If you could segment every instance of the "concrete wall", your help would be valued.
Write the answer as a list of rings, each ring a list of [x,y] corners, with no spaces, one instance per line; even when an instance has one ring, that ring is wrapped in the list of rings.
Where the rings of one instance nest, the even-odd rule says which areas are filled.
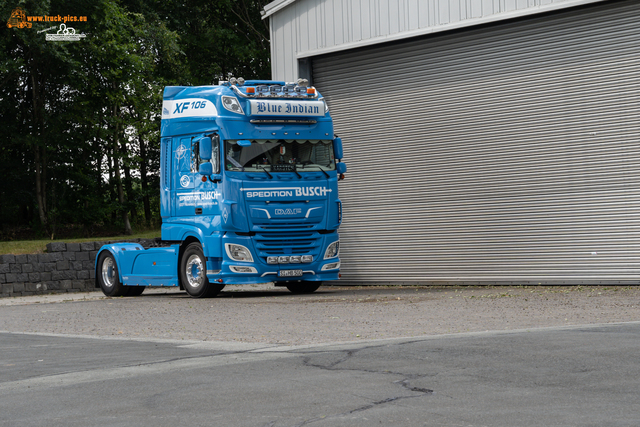
[[[15,255],[0,255],[0,297],[24,296],[40,294],[95,291],[95,259],[99,249],[103,245],[117,241],[99,241],[101,242],[63,243],[58,242],[47,244],[47,253],[39,254]],[[125,242],[139,243],[146,248],[157,245],[155,239],[132,239]],[[123,242],[126,240],[119,240],[116,242]]]

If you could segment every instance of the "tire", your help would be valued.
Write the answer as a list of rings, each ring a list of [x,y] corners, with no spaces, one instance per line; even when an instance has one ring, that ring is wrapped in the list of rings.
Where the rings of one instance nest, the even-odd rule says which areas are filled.
[[[203,298],[212,297],[219,293],[224,288],[224,284],[211,284],[206,276],[206,261],[200,243],[191,243],[186,248],[182,256],[180,264],[180,279],[183,287],[190,296],[194,298]]]
[[[294,294],[309,294],[315,292],[323,283],[319,281],[315,282],[309,281],[304,281],[295,283],[286,284],[287,289]]]
[[[96,271],[96,276],[101,289],[106,296],[114,297],[123,296],[125,293],[125,288],[121,283],[119,279],[118,268],[117,264],[112,254],[108,251],[103,251],[99,256]]]
[[[129,296],[134,297],[139,296],[143,293],[146,288],[145,286],[124,286],[125,290],[123,295],[125,296]]]

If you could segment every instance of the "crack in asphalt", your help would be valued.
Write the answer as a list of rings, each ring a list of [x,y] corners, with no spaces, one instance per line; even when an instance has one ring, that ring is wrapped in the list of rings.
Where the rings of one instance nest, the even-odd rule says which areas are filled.
[[[353,358],[359,351],[367,349],[369,347],[364,347],[356,350],[344,350],[339,352],[345,354],[341,358],[325,365],[311,362],[312,356],[304,356],[302,359],[304,366],[316,368],[331,371],[352,371],[376,374],[391,375],[403,377],[404,378],[393,382],[393,384],[399,384],[403,389],[420,394],[414,395],[396,396],[372,402],[368,404],[345,412],[313,418],[295,425],[295,427],[299,427],[322,421],[341,417],[360,412],[366,411],[385,404],[405,399],[411,399],[433,395],[435,391],[430,389],[411,386],[410,381],[416,379],[428,377],[424,374],[410,374],[399,372],[374,370],[358,368],[340,368],[339,365]],[[314,354],[323,354],[334,353],[331,351],[323,352],[321,351]]]
[[[341,417],[368,410],[384,404],[404,399],[408,399],[422,397],[422,395],[415,395],[413,396],[398,396],[389,398],[374,402],[370,404],[341,413],[318,417],[312,419],[306,420],[299,424],[297,424],[293,427],[301,427],[313,423]]]

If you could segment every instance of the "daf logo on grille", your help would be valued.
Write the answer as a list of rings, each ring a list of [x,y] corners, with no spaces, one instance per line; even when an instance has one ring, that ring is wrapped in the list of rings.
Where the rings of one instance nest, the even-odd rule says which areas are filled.
[[[274,213],[276,214],[274,215],[280,215],[282,216],[287,215],[296,215],[302,213],[301,208],[297,208],[291,209],[292,208],[289,208],[285,209],[275,209]]]

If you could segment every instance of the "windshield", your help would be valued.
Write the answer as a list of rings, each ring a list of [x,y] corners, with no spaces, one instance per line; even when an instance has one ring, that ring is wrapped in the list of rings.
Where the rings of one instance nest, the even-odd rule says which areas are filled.
[[[226,140],[225,145],[225,167],[227,171],[245,171],[249,172],[266,170],[270,172],[301,172],[326,170],[335,170],[335,165],[332,140],[252,140],[250,146],[242,147],[234,140]]]

